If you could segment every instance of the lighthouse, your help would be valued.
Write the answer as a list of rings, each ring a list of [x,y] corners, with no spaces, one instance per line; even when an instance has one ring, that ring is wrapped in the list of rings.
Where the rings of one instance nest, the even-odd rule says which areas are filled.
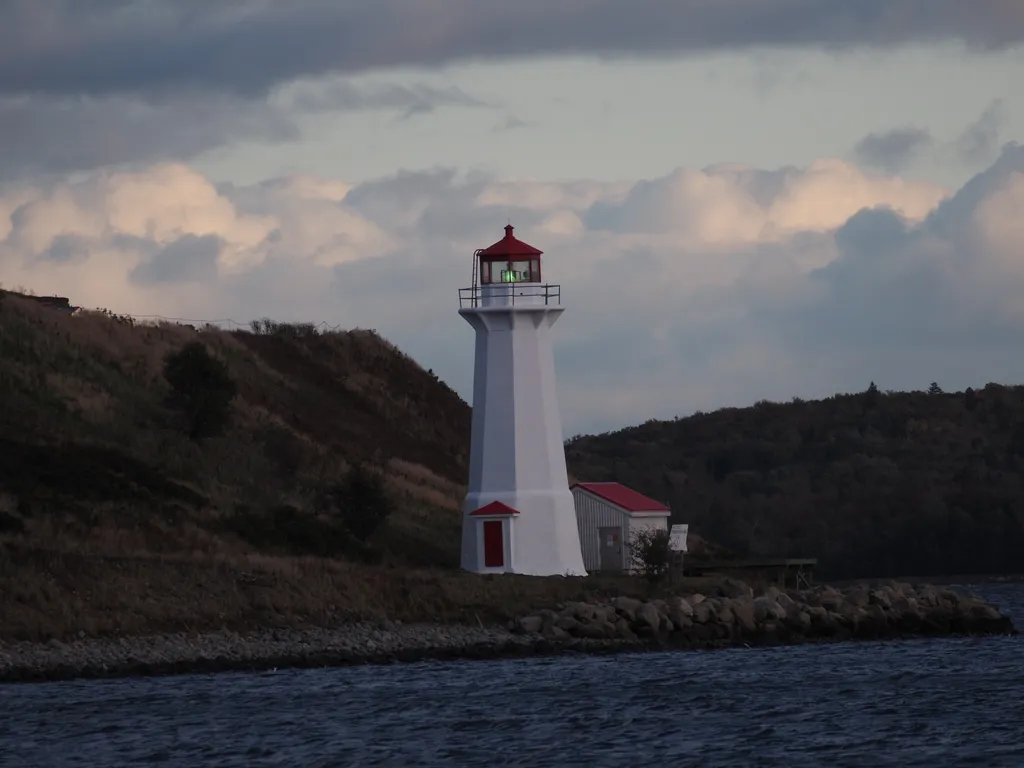
[[[475,329],[475,358],[468,491],[463,504],[461,563],[463,570],[480,573],[512,573],[532,575],[585,575],[573,498],[568,483],[552,346],[552,327],[563,312],[559,286],[542,282],[541,251],[517,239],[509,223],[501,240],[473,254],[472,287],[460,289],[460,314]]]

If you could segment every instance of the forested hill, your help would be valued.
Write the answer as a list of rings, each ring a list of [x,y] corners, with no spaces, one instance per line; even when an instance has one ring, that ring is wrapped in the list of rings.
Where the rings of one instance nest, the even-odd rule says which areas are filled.
[[[821,575],[833,578],[1009,572],[1024,572],[1024,387],[989,384],[982,389],[947,395],[934,385],[929,392],[881,393],[873,384],[866,392],[814,401],[761,402],[750,408],[722,410],[669,421],[655,421],[613,433],[575,438],[566,444],[570,471],[581,479],[614,479],[671,504],[676,519],[707,538],[745,555],[818,557]]]

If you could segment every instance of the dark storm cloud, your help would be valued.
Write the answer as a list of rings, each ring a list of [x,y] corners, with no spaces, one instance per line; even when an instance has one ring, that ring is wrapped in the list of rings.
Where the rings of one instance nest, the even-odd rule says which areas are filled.
[[[931,134],[925,129],[910,127],[902,127],[879,133],[872,132],[860,140],[854,148],[854,157],[858,163],[882,169],[891,173],[896,173],[905,168],[918,152],[930,146],[933,141]]]
[[[393,84],[383,84],[371,87],[358,87],[343,80],[326,84],[318,84],[314,87],[297,87],[288,102],[291,108],[306,112],[343,110],[350,111],[369,109],[386,109],[399,110],[406,114],[413,112],[429,112],[441,106],[486,106],[486,103],[455,86],[440,88],[419,84],[407,87]]]
[[[0,98],[0,136],[4,145],[0,157],[0,179],[44,173],[85,170],[117,163],[191,157],[231,139],[254,139],[268,141],[294,140],[299,134],[293,122],[282,112],[263,103],[235,99],[179,98],[155,102],[143,102],[119,96],[33,99],[21,97]]]
[[[483,107],[484,103],[458,88],[435,88],[423,85],[378,84],[358,87],[341,81],[313,86],[297,84],[288,95],[272,101],[247,99],[232,95],[195,92],[164,93],[142,99],[120,94],[92,96],[0,96],[0,138],[4,146],[0,158],[0,179],[44,173],[86,170],[111,164],[189,158],[233,140],[284,142],[300,138],[296,116],[323,111],[394,110],[407,117],[443,106]]]
[[[815,46],[832,48],[955,39],[977,48],[1002,48],[1024,39],[1024,4],[1017,0],[736,0],[630,0],[519,0],[513,4],[489,0],[217,0],[174,0],[0,0],[0,93],[149,93],[169,88],[204,88],[255,95],[298,77],[408,65],[437,65],[463,59],[568,54],[671,54],[757,46]]]

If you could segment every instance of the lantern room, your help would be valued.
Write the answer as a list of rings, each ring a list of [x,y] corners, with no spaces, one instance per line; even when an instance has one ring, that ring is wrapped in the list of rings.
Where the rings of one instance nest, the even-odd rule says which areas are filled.
[[[506,283],[532,283],[536,284],[541,282],[541,270],[540,261],[541,251],[517,239],[513,234],[514,227],[510,224],[505,227],[505,237],[492,245],[478,252],[479,264],[479,285],[488,285]]]
[[[523,242],[513,235],[514,227],[510,224],[505,227],[505,237],[488,247],[474,252],[472,282],[471,287],[460,289],[460,304],[463,308],[510,306],[540,306],[560,303],[560,286],[542,284],[541,263],[542,251]]]

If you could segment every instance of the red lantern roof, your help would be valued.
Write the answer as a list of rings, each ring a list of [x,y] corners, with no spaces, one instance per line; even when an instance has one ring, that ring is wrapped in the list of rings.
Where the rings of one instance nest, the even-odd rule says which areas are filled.
[[[509,257],[529,257],[541,255],[543,252],[521,241],[513,236],[513,226],[510,224],[505,227],[505,237],[487,248],[480,252],[480,256],[488,258]]]

